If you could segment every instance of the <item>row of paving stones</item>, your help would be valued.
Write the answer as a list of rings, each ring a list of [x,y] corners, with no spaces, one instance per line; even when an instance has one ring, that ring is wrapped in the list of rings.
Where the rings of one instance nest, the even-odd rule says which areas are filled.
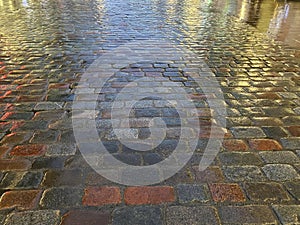
[[[52,189],[41,194],[41,191],[35,190],[27,191],[9,192],[2,197],[1,205],[7,207],[15,207],[19,209],[25,209],[30,210],[23,212],[14,212],[8,215],[4,224],[58,224],[60,220],[60,214],[64,214],[62,218],[61,224],[109,224],[112,220],[112,224],[163,224],[164,219],[167,224],[220,224],[220,220],[225,224],[244,224],[248,223],[263,224],[277,224],[277,216],[283,224],[298,224],[298,217],[299,205],[292,204],[286,205],[285,204],[269,206],[259,204],[243,205],[215,205],[209,203],[207,187],[198,185],[189,185],[186,184],[178,186],[176,190],[170,186],[136,187],[127,187],[122,194],[118,186],[91,187],[84,190],[73,188],[60,188]],[[217,202],[237,203],[245,201],[245,197],[242,191],[234,184],[211,184],[210,189],[214,199]],[[278,187],[273,184],[267,183],[265,187],[261,186],[260,195],[255,196],[262,201],[261,195],[265,195],[267,200],[277,198],[281,198],[283,202],[287,196],[282,192],[278,192]],[[118,206],[112,210],[112,205],[121,205],[123,197],[127,206]],[[176,199],[175,192],[178,196],[179,205],[172,206]],[[254,183],[251,189],[255,192],[258,188]],[[80,210],[81,201],[84,206],[89,207]],[[36,207],[41,197],[39,209]],[[153,206],[133,206],[136,205],[149,205]],[[104,208],[103,205],[110,205]],[[59,212],[60,208],[65,208]],[[5,217],[1,218],[4,222]],[[37,211],[31,211],[33,209]]]

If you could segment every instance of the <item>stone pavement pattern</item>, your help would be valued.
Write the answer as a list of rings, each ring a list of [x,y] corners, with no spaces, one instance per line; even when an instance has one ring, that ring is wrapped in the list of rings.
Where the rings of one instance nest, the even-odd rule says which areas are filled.
[[[250,26],[220,12],[214,6],[196,1],[102,1],[70,1],[48,1],[38,0],[25,4],[20,1],[11,1],[7,4],[0,4],[0,109],[0,144],[0,224],[73,224],[139,224],[300,224],[300,99],[300,51],[269,39]],[[193,158],[178,174],[160,184],[146,187],[128,187],[113,183],[94,172],[82,157],[76,146],[72,128],[71,111],[75,87],[85,69],[103,53],[132,40],[145,40],[150,38],[155,39],[165,38],[174,41],[200,55],[214,73],[222,88],[227,105],[227,123],[225,139],[221,151],[211,166],[203,172],[198,172],[198,165],[206,143],[210,135],[211,115],[206,103],[208,97],[195,90],[183,71],[179,71],[174,61],[164,64],[157,62],[129,65],[117,74],[109,92],[99,97],[99,130],[105,126],[107,104],[114,99],[114,95],[127,81],[123,77],[142,76],[166,77],[181,84],[191,92],[191,97],[197,105],[201,126],[199,145]],[[111,152],[131,164],[153,164],[170,153],[176,144],[176,130],[169,135],[161,152],[142,155],[134,154],[121,146],[109,134],[102,134]],[[140,136],[147,135],[147,117],[166,115],[170,126],[177,127],[176,113],[168,108],[158,108],[149,100],[152,108],[136,109],[134,116],[145,120],[137,120],[135,124]]]

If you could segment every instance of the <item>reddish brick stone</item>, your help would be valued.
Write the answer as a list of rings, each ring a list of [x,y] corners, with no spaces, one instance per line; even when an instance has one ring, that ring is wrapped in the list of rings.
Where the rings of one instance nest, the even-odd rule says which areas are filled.
[[[300,137],[300,126],[291,126],[286,128],[288,129],[288,130],[293,136]]]
[[[63,216],[62,219],[61,225],[105,225],[110,224],[111,218],[110,213],[108,212],[104,212],[92,210],[73,210],[75,211],[70,211]]]
[[[235,139],[232,139],[228,140],[224,140],[223,142],[223,146],[226,150],[233,151],[246,151],[248,150],[248,146],[247,145],[243,140]]]
[[[281,99],[280,96],[275,93],[269,92],[265,92],[267,93],[258,93],[257,96],[258,99]]]
[[[14,147],[10,153],[11,156],[39,156],[44,155],[47,149],[46,145],[31,144],[33,145],[21,145]]]
[[[106,186],[104,187],[89,187],[85,189],[85,191],[82,202],[83,202],[83,205],[92,206],[99,206],[109,204],[117,204],[121,202],[121,195],[119,187],[112,187]]]
[[[36,207],[41,196],[41,191],[37,190],[26,190],[22,191],[9,191],[4,193],[1,198],[0,203],[0,209],[14,208],[16,207],[19,209],[32,209]]]
[[[216,202],[226,202],[224,201],[233,202],[243,202],[246,200],[244,194],[238,184],[228,184],[222,183],[224,184],[210,184],[209,187],[212,194],[213,200]]]
[[[14,160],[4,159],[0,159],[0,170],[24,170],[30,168],[31,164],[29,160],[18,160],[12,159]]]
[[[174,202],[175,200],[175,196],[173,187],[167,186],[158,186],[154,187],[129,187],[125,190],[124,197],[125,203],[131,205],[152,204],[159,204],[169,202]]]
[[[275,150],[282,150],[282,146],[275,140],[267,139],[252,139],[254,140],[249,140],[249,145],[251,149],[262,151]]]
[[[199,166],[195,166],[194,168],[193,166],[193,173],[194,171],[196,181],[202,183],[207,183],[220,182],[224,181],[224,177],[220,168],[218,167],[209,167],[203,171],[199,171]]]

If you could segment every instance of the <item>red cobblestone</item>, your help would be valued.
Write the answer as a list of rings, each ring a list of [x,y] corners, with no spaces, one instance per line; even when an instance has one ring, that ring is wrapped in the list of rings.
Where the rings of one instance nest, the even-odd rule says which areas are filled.
[[[10,153],[11,156],[39,156],[44,155],[47,149],[46,145],[37,145],[34,144],[30,145],[22,145],[14,147]]]
[[[107,187],[90,187],[86,188],[84,194],[83,199],[82,201],[83,205],[90,206],[99,206],[109,204],[116,204],[121,203],[121,197],[120,188],[118,187],[111,187],[105,186]]]
[[[231,151],[247,151],[248,149],[248,147],[246,143],[242,140],[237,139],[234,139],[230,140],[224,140],[223,142],[223,146],[226,150]]]
[[[15,160],[4,159],[0,159],[0,170],[20,170],[29,169],[31,165],[30,161],[28,160],[19,160],[13,159]]]
[[[293,136],[300,137],[300,126],[289,126],[291,127],[287,127],[287,129]]]
[[[275,150],[282,150],[282,146],[275,140],[267,139],[252,139],[254,140],[249,140],[249,145],[251,149],[262,151]]]
[[[124,197],[125,203],[131,205],[152,204],[159,204],[169,202],[174,202],[175,200],[175,196],[173,187],[167,186],[158,186],[154,187],[129,187],[125,190]]]
[[[16,207],[19,209],[31,209],[36,208],[36,207],[41,196],[41,191],[37,190],[25,190],[23,191],[9,191],[4,193],[1,198],[0,203],[0,209],[14,208]]]
[[[212,196],[213,200],[216,202],[227,202],[225,201],[232,202],[245,202],[246,199],[245,198],[244,194],[238,184],[228,184],[222,183],[224,184],[210,184],[209,186]]]

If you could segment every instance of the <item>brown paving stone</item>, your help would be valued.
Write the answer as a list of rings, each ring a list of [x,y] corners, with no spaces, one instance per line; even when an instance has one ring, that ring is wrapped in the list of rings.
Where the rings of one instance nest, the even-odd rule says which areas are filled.
[[[109,212],[105,212],[93,210],[74,210],[67,212],[62,218],[62,220],[61,225],[106,225],[110,224],[111,218],[111,217]]]
[[[222,173],[222,170],[218,167],[213,167],[215,166],[209,167],[203,171],[199,171],[199,166],[195,166],[194,168],[193,166],[193,171],[196,181],[202,183],[207,183],[220,182],[224,181],[224,177]]]
[[[219,209],[219,214],[222,224],[274,224],[278,224],[274,215],[271,210],[268,206],[261,206],[251,205],[249,206],[221,206]]]
[[[262,151],[282,150],[282,146],[275,140],[267,139],[251,139],[253,140],[249,140],[249,144],[250,148],[255,150]]]
[[[292,135],[296,137],[300,137],[300,126],[291,126],[286,128]]]
[[[213,200],[216,202],[244,202],[247,200],[246,199],[243,192],[238,184],[218,183],[219,184],[215,183],[216,184],[209,184],[209,188],[211,192]]]
[[[246,151],[248,150],[248,146],[247,145],[243,140],[235,139],[227,139],[229,140],[224,140],[223,142],[223,146],[226,150],[231,151]]]
[[[82,204],[86,206],[100,206],[110,204],[117,204],[121,203],[121,196],[120,189],[119,187],[111,186],[105,186],[103,187],[87,187],[84,192],[84,195],[82,200]]]
[[[0,209],[12,208],[16,207],[20,209],[32,209],[36,207],[41,196],[41,191],[37,190],[26,190],[22,191],[11,191],[5,192],[2,196],[0,200]]]
[[[12,156],[40,156],[44,155],[47,149],[47,147],[46,145],[30,144],[28,145],[21,145],[17,146],[11,150],[9,154]]]
[[[6,146],[0,146],[0,158],[4,158],[6,155],[6,154],[10,149],[10,147]]]
[[[290,200],[290,199],[287,193],[280,184],[279,184],[271,182],[269,183],[247,183],[243,186],[250,200],[260,202],[271,202],[286,201]]]
[[[44,179],[42,183],[43,186],[47,187],[66,186],[74,186],[83,184],[83,174],[81,170],[80,169],[68,170],[70,169],[66,169],[64,170],[50,170],[45,173]]]
[[[129,187],[125,189],[124,196],[125,203],[131,205],[152,204],[159,204],[169,202],[174,202],[175,200],[175,195],[173,187],[167,186],[158,186],[154,187]]]
[[[22,170],[29,169],[31,165],[31,162],[29,160],[23,159],[12,159],[14,160],[8,159],[0,159],[0,170]]]

